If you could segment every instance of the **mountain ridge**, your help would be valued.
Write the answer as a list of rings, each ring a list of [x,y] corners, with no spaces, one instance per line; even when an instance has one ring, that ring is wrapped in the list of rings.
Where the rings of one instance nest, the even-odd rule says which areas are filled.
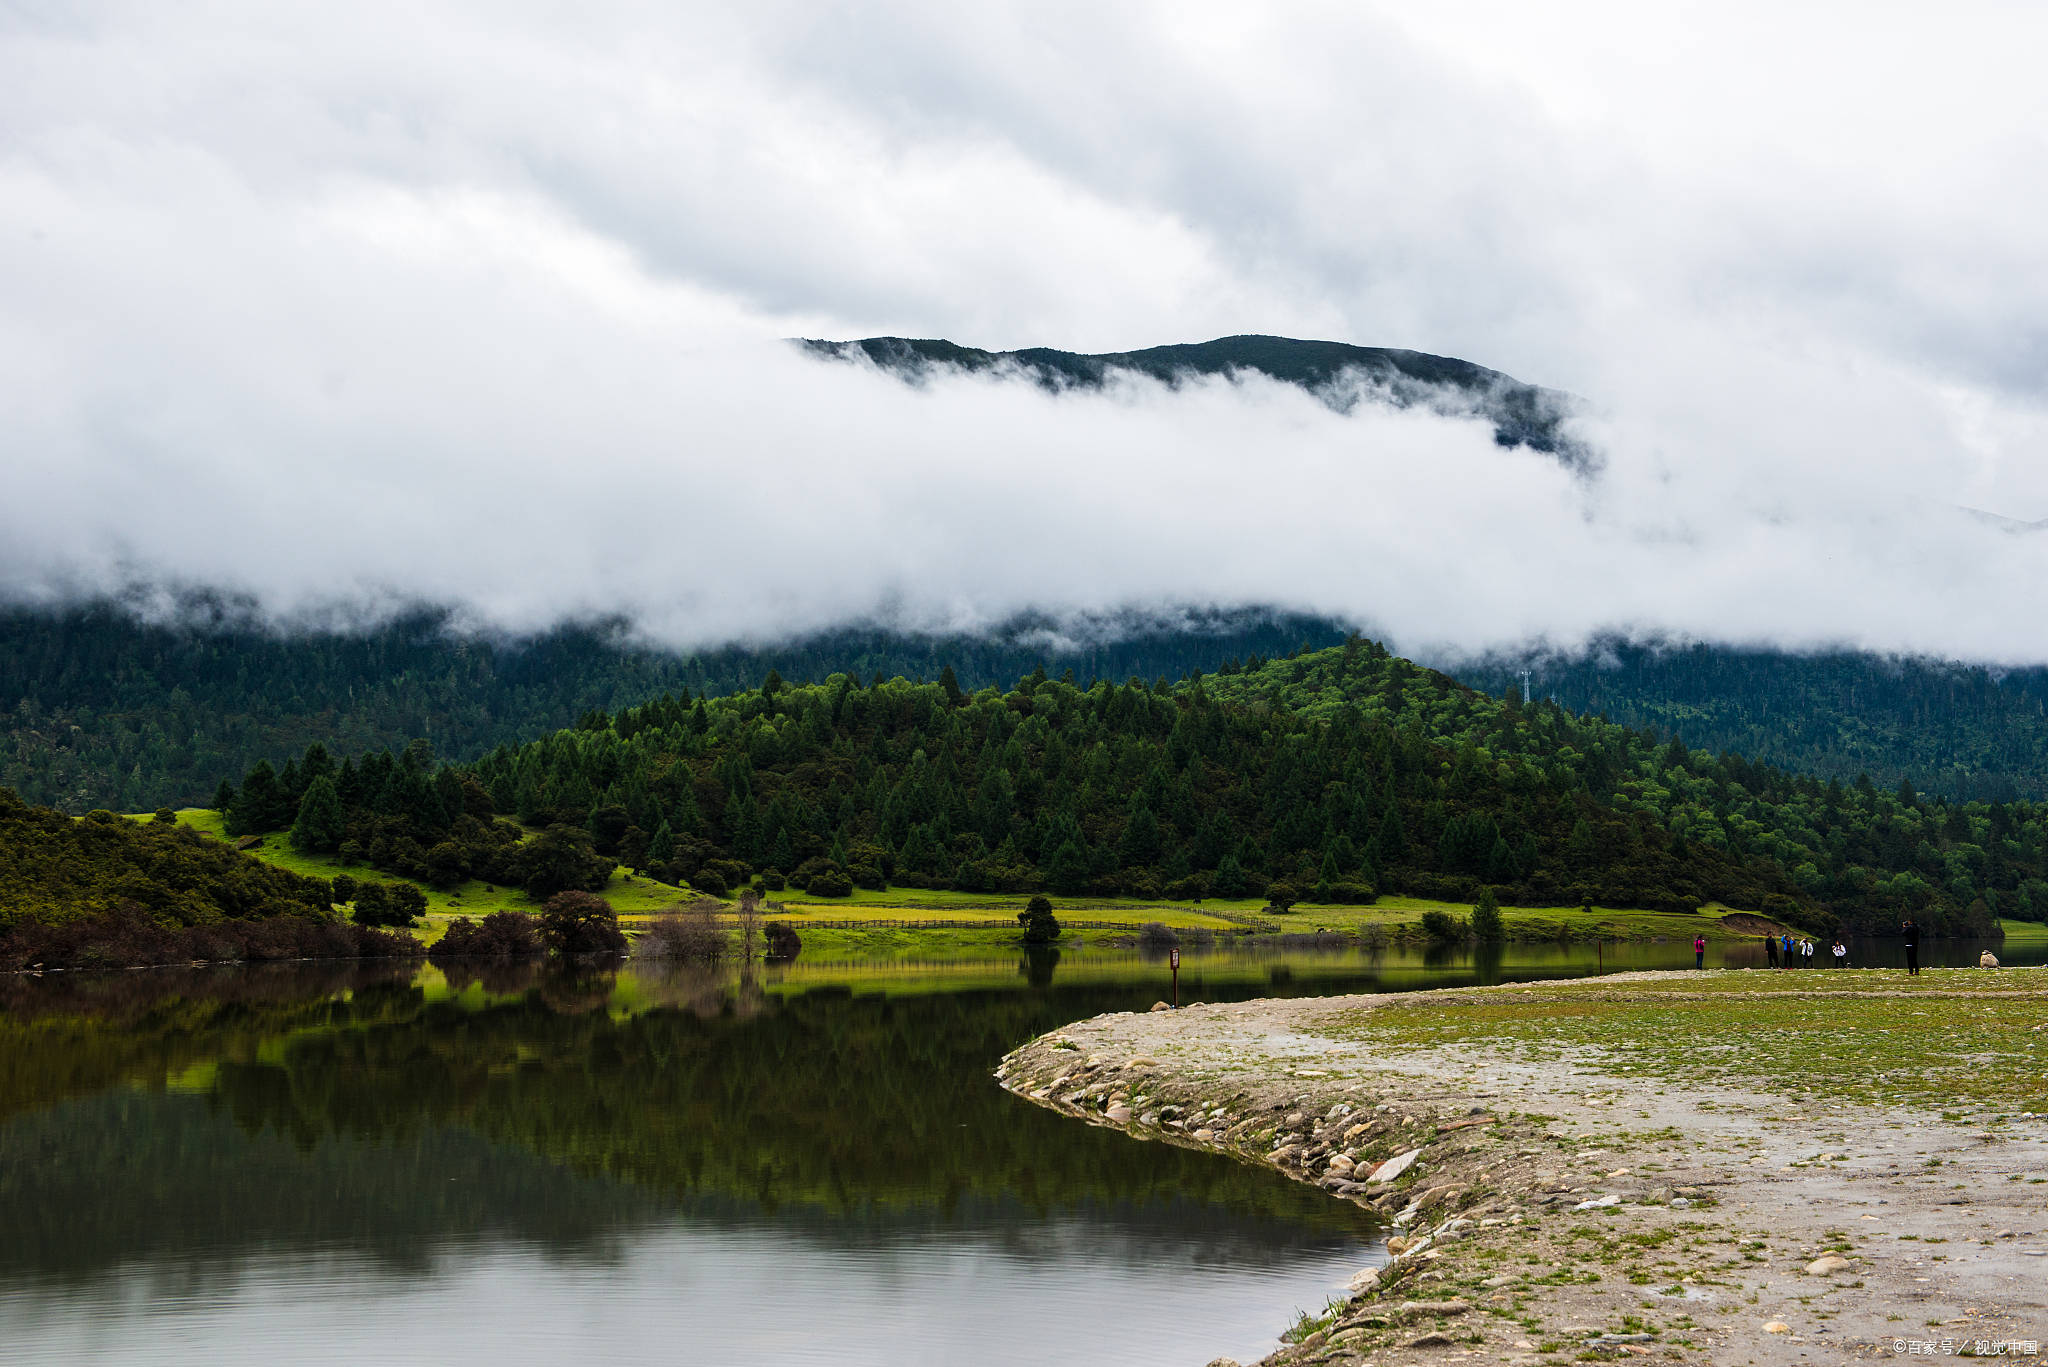
[[[915,384],[937,367],[982,374],[1013,367],[1046,389],[1100,388],[1118,371],[1146,376],[1172,387],[1195,377],[1226,376],[1247,371],[1307,389],[1341,412],[1369,399],[1398,408],[1423,407],[1449,416],[1486,418],[1493,423],[1496,443],[1505,448],[1525,447],[1551,457],[1578,473],[1591,475],[1599,469],[1595,452],[1565,432],[1565,423],[1580,404],[1571,394],[1528,384],[1508,374],[1461,359],[1410,350],[1242,333],[1199,343],[1171,344],[1120,352],[1081,353],[1043,347],[994,352],[946,340],[879,336],[846,341],[801,338],[800,345],[816,356],[844,360],[860,357]]]

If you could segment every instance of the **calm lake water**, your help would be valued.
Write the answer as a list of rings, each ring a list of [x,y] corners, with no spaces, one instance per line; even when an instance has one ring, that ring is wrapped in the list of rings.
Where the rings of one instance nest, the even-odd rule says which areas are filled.
[[[0,980],[0,1363],[555,1363],[584,1355],[611,1363],[1188,1363],[1261,1356],[1298,1310],[1316,1310],[1380,1250],[1363,1212],[1275,1174],[1063,1120],[1000,1092],[988,1075],[1001,1054],[1038,1032],[1106,1010],[1141,1009],[1171,992],[1165,963],[1133,953],[1090,950],[915,964],[794,964],[750,976],[644,972],[445,974],[319,965]],[[1496,957],[1242,952],[1189,953],[1180,973],[1181,1000],[1392,989],[1690,964],[1688,946],[1512,947]]]

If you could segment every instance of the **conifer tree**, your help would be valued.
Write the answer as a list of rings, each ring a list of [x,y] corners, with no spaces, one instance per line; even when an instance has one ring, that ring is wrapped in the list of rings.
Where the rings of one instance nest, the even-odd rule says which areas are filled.
[[[1483,943],[1496,943],[1504,938],[1504,926],[1496,897],[1490,885],[1483,885],[1473,905],[1471,916],[1471,927],[1476,939]]]
[[[325,773],[309,784],[288,837],[292,847],[303,853],[331,853],[338,849],[344,834],[344,813],[333,778]]]

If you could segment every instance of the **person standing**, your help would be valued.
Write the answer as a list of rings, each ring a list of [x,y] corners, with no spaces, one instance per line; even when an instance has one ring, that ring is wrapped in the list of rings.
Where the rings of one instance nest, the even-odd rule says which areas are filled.
[[[1695,953],[1695,964],[1696,970],[1704,968],[1704,954],[1706,943],[1703,934],[1696,934],[1693,946]]]
[[[1845,968],[1848,950],[1839,936],[1835,940],[1831,950],[1834,960],[1834,966],[1838,968]]]
[[[1906,955],[1909,976],[1917,975],[1919,971],[1918,959],[1919,937],[1918,927],[1910,915],[1902,924],[1902,937]]]
[[[1767,955],[1767,967],[1775,969],[1780,966],[1778,939],[1776,935],[1768,935],[1764,937]]]
[[[1801,945],[1802,967],[1808,969],[1813,968],[1813,959],[1815,947],[1811,939],[1802,939]]]
[[[1781,967],[1789,969],[1795,966],[1793,958],[1794,947],[1792,938],[1789,933],[1782,936],[1780,945],[1781,961]]]

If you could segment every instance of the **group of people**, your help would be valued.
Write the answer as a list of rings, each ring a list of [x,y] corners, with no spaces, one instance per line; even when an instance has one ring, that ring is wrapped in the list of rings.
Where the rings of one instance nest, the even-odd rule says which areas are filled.
[[[1788,933],[1781,936],[1765,936],[1764,941],[1769,966],[1773,968],[1813,968],[1816,946],[1811,940],[1795,937]],[[1837,936],[1829,951],[1835,967],[1846,968],[1848,951],[1843,941]]]

